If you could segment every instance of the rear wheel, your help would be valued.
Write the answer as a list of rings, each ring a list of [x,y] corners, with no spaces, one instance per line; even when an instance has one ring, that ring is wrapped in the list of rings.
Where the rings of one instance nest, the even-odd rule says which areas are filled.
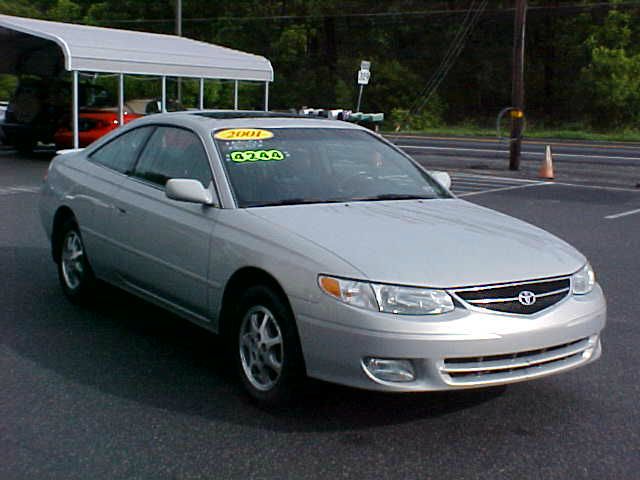
[[[21,139],[20,141],[16,142],[15,147],[18,152],[22,154],[28,154],[32,153],[35,148],[36,144],[36,140],[30,139]]]
[[[95,285],[95,278],[88,261],[78,226],[73,220],[68,220],[62,228],[61,235],[61,240],[58,244],[59,251],[58,254],[58,274],[60,283],[65,294],[73,303],[81,303],[89,298]]]
[[[249,287],[242,295],[236,313],[236,325],[235,332],[237,368],[244,387],[254,400],[269,406],[278,406],[290,403],[295,399],[304,378],[304,368],[298,335],[293,316],[286,302],[270,288],[263,286]]]

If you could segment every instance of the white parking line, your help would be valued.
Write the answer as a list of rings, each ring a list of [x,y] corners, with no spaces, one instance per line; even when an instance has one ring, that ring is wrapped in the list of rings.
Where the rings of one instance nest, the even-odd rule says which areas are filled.
[[[472,187],[489,188],[493,188],[509,186],[521,185],[520,183],[504,182],[492,182],[482,181],[464,180],[460,180],[456,178],[455,185],[457,188],[464,187]]]
[[[516,185],[504,187],[485,190],[476,191],[472,192],[459,194],[458,197],[463,197],[481,194],[499,192],[520,189],[542,185],[551,185],[550,183],[544,182],[539,182],[535,183],[530,183],[522,185]]]
[[[451,173],[452,183],[452,191],[459,197],[510,190],[546,183],[538,180],[520,179],[516,178],[493,176],[472,174],[460,172]]]
[[[0,195],[10,195],[14,194],[33,193],[37,193],[40,191],[40,187],[30,186],[17,186],[13,187],[0,187]]]
[[[536,180],[474,174],[459,172],[452,172],[450,175],[452,179],[452,190],[459,196],[470,191],[481,193],[489,193],[488,187],[494,185],[487,182],[495,181],[496,187],[511,187],[520,184],[545,184],[570,187],[612,191],[631,192],[640,194],[640,188],[610,186],[602,185],[592,185],[553,181],[544,181]]]
[[[603,217],[606,219],[615,219],[635,214],[640,213],[640,209],[634,209],[636,210],[632,210],[616,214],[610,215]]]
[[[583,188],[598,189],[602,190],[621,191],[640,193],[640,188],[623,187],[605,186],[597,185],[593,185],[577,184],[562,182],[554,182],[552,183],[556,185],[565,186]]]
[[[517,178],[505,177],[500,176],[475,174],[459,172],[451,173],[451,176],[457,179],[466,179],[491,180],[500,181],[528,183],[538,183],[538,180],[522,179]]]

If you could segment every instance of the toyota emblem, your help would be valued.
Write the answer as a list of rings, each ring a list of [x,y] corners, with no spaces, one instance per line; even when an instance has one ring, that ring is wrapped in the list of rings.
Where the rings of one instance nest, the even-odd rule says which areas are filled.
[[[525,306],[529,306],[533,305],[536,301],[536,296],[533,292],[529,291],[521,291],[518,296],[518,300],[521,304]]]

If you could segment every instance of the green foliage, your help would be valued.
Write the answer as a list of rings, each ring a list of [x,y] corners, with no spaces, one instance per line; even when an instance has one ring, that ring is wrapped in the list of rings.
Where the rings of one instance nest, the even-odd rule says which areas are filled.
[[[11,98],[16,88],[17,84],[17,78],[12,75],[1,74],[0,77],[0,100],[6,101]]]
[[[608,15],[603,24],[595,28],[587,41],[586,46],[590,56],[589,64],[582,71],[583,87],[597,109],[593,114],[593,122],[600,125],[605,124],[623,125],[638,122],[640,118],[640,50],[636,44],[632,43],[632,17],[628,14],[613,9]]]
[[[277,54],[278,62],[284,67],[294,66],[306,53],[309,32],[303,26],[295,25],[283,29],[278,37],[273,43],[272,47]]]
[[[343,79],[337,79],[335,87],[335,92],[336,96],[335,105],[340,106],[347,109],[352,109],[355,101],[355,86],[347,84]]]
[[[440,99],[435,94],[428,104],[419,113],[410,113],[408,109],[395,108],[391,110],[390,122],[394,130],[405,130],[422,131],[440,127],[444,124],[442,116],[445,106]]]
[[[27,0],[0,0],[0,13],[8,15],[21,16],[35,18],[41,17],[42,13],[37,7],[33,5],[34,2]]]
[[[414,87],[421,84],[420,76],[406,65],[403,65],[398,59],[372,58],[371,76],[370,83],[365,89],[362,105],[363,111],[374,112],[383,112],[391,106],[399,108],[409,108],[415,99],[418,89]],[[352,70],[351,75],[355,85],[356,72]],[[439,104],[441,100],[435,99],[434,104]],[[428,111],[436,111],[429,106]],[[438,114],[443,113],[439,110]]]
[[[57,0],[47,11],[47,19],[65,22],[77,22],[83,18],[82,8],[76,3],[71,0]]]
[[[386,113],[391,123],[421,129],[468,121],[476,126],[491,124],[500,110],[511,103],[511,68],[513,33],[513,11],[508,9],[509,3],[499,2],[491,14],[485,13],[436,92],[438,97],[412,116],[407,113],[419,103],[419,95],[437,70],[455,39],[469,2],[426,2],[419,0],[390,0],[386,2],[321,0],[233,1],[183,0],[183,33],[188,37],[268,57],[274,67],[275,81],[270,88],[270,106],[283,110],[307,105],[322,108],[355,108],[358,90],[355,76],[361,59],[372,61],[371,82],[363,91],[362,111]],[[534,7],[527,18],[525,82],[527,123],[552,126],[571,124],[591,125],[603,130],[636,126],[640,120],[640,35],[640,7],[627,3],[604,5],[596,0],[579,1],[575,8],[585,7],[578,16],[556,8],[557,2],[530,1]],[[174,32],[174,1],[117,0],[0,0],[0,13],[170,34]],[[207,108],[229,108],[233,106],[233,81],[206,81]],[[160,97],[160,80],[126,77],[126,99]],[[240,87],[240,108],[263,108],[263,85],[243,83]],[[197,106],[198,81],[182,81],[182,99],[186,106]],[[0,77],[0,95],[9,95],[15,81]],[[116,91],[116,79],[102,76],[95,80]],[[173,79],[168,85],[170,98],[178,96]],[[416,13],[438,9],[438,15]]]

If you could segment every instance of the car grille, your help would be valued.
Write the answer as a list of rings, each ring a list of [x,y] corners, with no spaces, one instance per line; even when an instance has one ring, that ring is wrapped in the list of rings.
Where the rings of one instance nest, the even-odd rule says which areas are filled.
[[[447,384],[467,386],[509,382],[544,375],[573,367],[585,362],[591,357],[597,344],[598,337],[594,336],[551,347],[507,354],[474,357],[452,358],[445,359],[440,371]]]
[[[528,314],[536,313],[557,303],[568,295],[570,288],[570,277],[562,277],[535,281],[456,289],[450,291],[462,302],[472,306],[505,313]],[[535,294],[535,301],[529,305],[525,305],[519,299],[519,295],[523,292],[529,292]]]

